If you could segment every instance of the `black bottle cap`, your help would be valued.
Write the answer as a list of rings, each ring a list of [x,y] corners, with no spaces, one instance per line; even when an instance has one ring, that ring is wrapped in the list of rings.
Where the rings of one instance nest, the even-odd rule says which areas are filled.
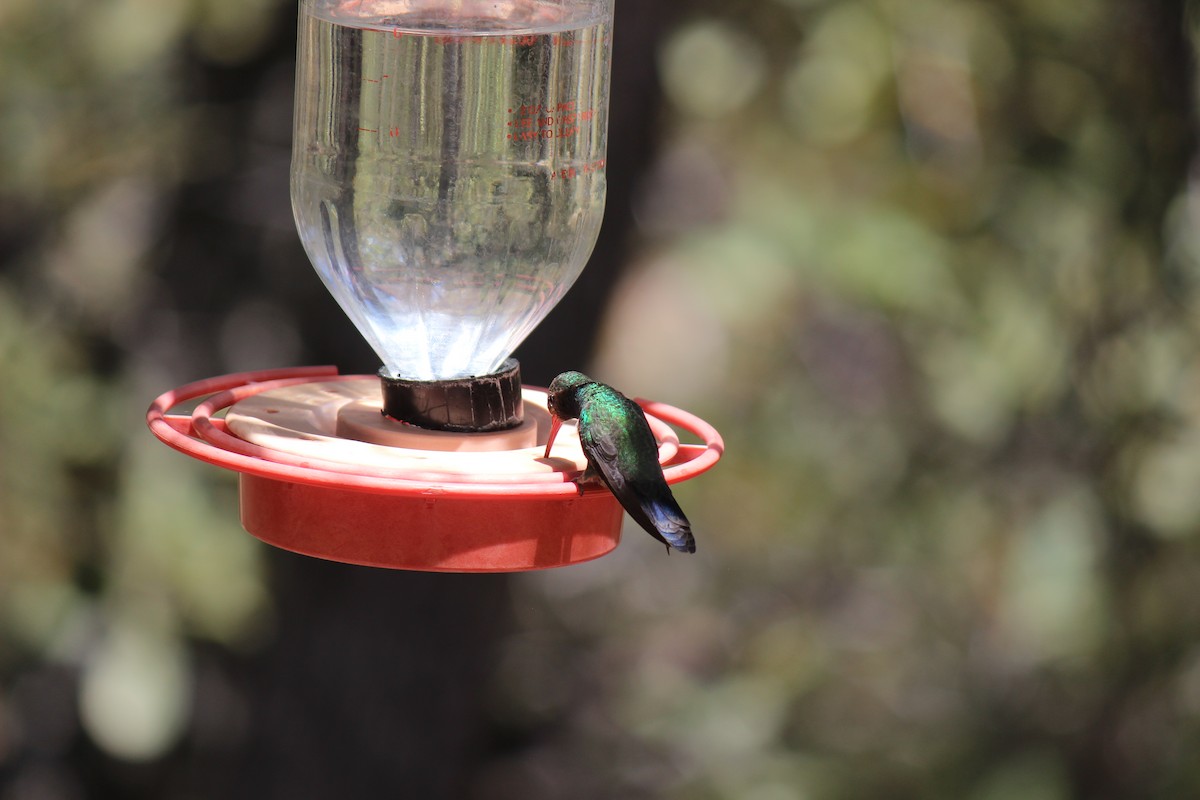
[[[498,372],[483,376],[430,381],[410,380],[392,377],[383,369],[379,371],[383,394],[383,413],[391,418],[427,429],[457,432],[491,432],[516,427],[523,422],[523,411],[519,363],[511,358],[506,360]]]

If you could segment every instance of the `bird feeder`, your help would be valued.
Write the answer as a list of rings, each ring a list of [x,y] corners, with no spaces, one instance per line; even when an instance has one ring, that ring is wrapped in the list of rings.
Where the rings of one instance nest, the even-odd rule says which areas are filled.
[[[417,570],[476,572],[529,570],[584,562],[610,552],[619,542],[623,511],[607,489],[575,483],[587,464],[576,436],[560,435],[549,457],[543,455],[551,422],[545,390],[522,385],[512,351],[570,288],[591,252],[603,214],[612,0],[508,0],[504,2],[420,0],[300,0],[291,193],[300,238],[320,278],[384,363],[378,376],[342,375],[328,366],[226,375],[182,386],[155,399],[147,423],[159,440],[195,458],[239,473],[242,526],[265,542],[296,552],[347,563]],[[696,476],[719,460],[723,445],[715,429],[691,414],[661,403],[639,401],[657,439],[664,476],[670,484]]]

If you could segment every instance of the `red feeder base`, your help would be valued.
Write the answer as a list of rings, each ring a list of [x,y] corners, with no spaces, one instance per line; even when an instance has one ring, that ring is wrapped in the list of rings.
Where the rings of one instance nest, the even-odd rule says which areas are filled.
[[[273,392],[289,389],[332,396],[378,388],[376,376],[338,376],[333,368],[306,368],[231,375],[190,384],[156,398],[146,417],[151,430],[165,443],[194,457],[240,473],[241,521],[246,530],[265,542],[298,553],[346,563],[423,571],[494,572],[532,570],[580,563],[607,554],[619,544],[623,510],[607,489],[590,486],[581,491],[575,481],[583,465],[581,451],[555,447],[553,458],[540,458],[547,434],[539,421],[535,445],[501,452],[461,454],[394,448],[322,435],[321,430],[269,432],[266,437],[235,435],[215,413],[251,397],[268,420],[281,409],[272,408]],[[708,470],[724,450],[719,434],[702,420],[668,405],[642,402],[659,442],[667,482],[676,483]],[[525,389],[527,412],[546,420],[544,390]],[[680,444],[670,425],[689,431],[704,441],[704,445]],[[327,453],[345,450],[361,455],[363,463],[327,460]],[[191,415],[170,415],[175,405],[206,397]],[[402,456],[396,464],[387,463],[393,452]]]
[[[590,491],[576,498],[556,501],[534,498],[493,499],[486,503],[456,498],[395,497],[342,489],[307,486],[243,474],[240,479],[241,521],[246,530],[269,544],[310,556],[363,565],[439,571],[485,572],[540,569],[579,563],[607,554],[619,544],[623,510],[612,496]]]

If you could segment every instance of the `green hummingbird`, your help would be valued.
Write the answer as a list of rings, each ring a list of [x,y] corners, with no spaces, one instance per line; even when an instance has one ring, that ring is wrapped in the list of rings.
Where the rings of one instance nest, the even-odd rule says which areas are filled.
[[[666,546],[685,553],[694,553],[696,548],[689,522],[673,496],[658,460],[657,444],[642,408],[613,388],[575,371],[568,371],[557,376],[550,384],[548,402],[552,422],[545,452],[547,458],[563,420],[577,419],[580,440],[588,465],[581,482],[599,478],[612,492],[625,509],[641,527]]]

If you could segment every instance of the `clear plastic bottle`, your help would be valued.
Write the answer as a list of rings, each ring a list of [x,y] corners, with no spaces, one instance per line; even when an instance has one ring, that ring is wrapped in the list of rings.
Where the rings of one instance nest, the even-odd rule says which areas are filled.
[[[396,378],[431,380],[493,373],[573,284],[590,254],[601,223],[604,204],[612,0],[301,0],[291,196],[298,229],[308,254],[323,281]]]

